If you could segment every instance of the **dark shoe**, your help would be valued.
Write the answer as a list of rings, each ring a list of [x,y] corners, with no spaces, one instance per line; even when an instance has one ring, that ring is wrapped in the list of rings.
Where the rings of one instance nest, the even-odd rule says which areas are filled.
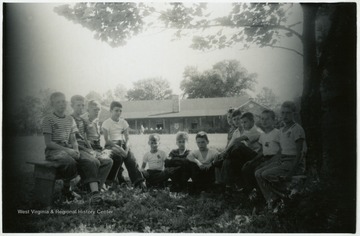
[[[62,191],[62,195],[63,195],[66,201],[72,201],[76,199],[80,199],[81,197],[80,195],[75,192],[68,189],[63,189]]]
[[[138,183],[133,187],[138,188],[143,192],[145,192],[147,189],[147,187],[144,181],[141,181]]]
[[[170,192],[181,192],[182,191],[182,187],[178,184],[175,184],[170,187]]]
[[[100,195],[99,191],[95,191],[91,193],[90,202],[90,204],[95,205],[97,205],[103,202],[102,196]]]

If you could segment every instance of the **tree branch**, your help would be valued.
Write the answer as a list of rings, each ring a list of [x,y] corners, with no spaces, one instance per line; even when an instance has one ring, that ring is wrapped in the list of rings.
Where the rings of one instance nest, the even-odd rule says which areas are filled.
[[[293,52],[297,54],[302,57],[303,57],[303,54],[294,49],[289,48],[280,46],[272,45],[263,45],[265,46],[275,48],[286,50]]]
[[[280,46],[270,45],[263,45],[263,46],[275,48],[281,49],[293,52],[297,54],[302,57],[303,57],[303,54],[299,52],[294,49],[284,47]],[[249,50],[251,48],[249,47],[246,47],[239,49],[239,51]]]

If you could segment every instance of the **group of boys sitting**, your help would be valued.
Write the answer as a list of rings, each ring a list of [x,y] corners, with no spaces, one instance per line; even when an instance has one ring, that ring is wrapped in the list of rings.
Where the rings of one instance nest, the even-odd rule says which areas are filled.
[[[172,150],[168,155],[163,151],[158,149],[160,142],[160,135],[156,134],[149,135],[149,141],[150,151],[145,154],[140,169],[135,158],[129,147],[128,123],[121,117],[122,109],[121,103],[114,101],[110,104],[111,117],[104,121],[100,129],[98,118],[101,106],[97,101],[92,100],[87,103],[87,113],[84,113],[85,105],[85,98],[79,95],[71,97],[71,106],[74,112],[69,116],[65,114],[66,106],[65,94],[57,92],[49,96],[54,112],[43,119],[43,130],[46,147],[45,154],[47,160],[57,162],[60,166],[58,170],[59,176],[65,182],[62,192],[66,199],[70,200],[81,197],[70,188],[70,181],[79,174],[81,178],[80,186],[89,194],[91,202],[98,203],[102,201],[101,192],[125,182],[122,172],[122,164],[125,164],[131,183],[137,188],[145,190],[147,186],[162,186],[170,178],[172,182],[171,190],[176,192],[187,191],[191,194],[196,194],[202,191],[220,189],[226,193],[240,188],[249,193],[255,188],[259,189],[270,207],[279,199],[286,196],[288,184],[292,176],[304,170],[305,134],[300,125],[294,122],[295,105],[291,102],[284,102],[281,108],[281,114],[284,125],[280,130],[274,128],[275,122],[275,113],[270,110],[263,111],[261,115],[261,130],[255,126],[253,113],[246,113],[242,114],[240,110],[229,110],[227,117],[231,128],[228,135],[228,144],[223,152],[208,148],[209,140],[205,132],[196,133],[196,143],[199,149],[191,151],[187,149],[188,137],[187,132],[178,132],[176,136],[177,149]],[[105,147],[100,146],[100,137],[103,133],[105,141]],[[193,181],[191,189],[187,189],[189,178]]]

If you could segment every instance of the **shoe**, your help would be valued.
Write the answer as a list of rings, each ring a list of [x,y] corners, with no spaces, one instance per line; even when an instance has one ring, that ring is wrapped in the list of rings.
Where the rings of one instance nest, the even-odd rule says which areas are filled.
[[[95,205],[99,204],[103,202],[103,200],[99,192],[100,191],[95,191],[91,193],[90,202],[90,204],[94,204]]]
[[[178,184],[175,184],[170,187],[170,192],[181,192],[182,191],[182,187]]]
[[[81,196],[75,192],[68,189],[65,190],[64,188],[62,191],[62,195],[63,195],[66,201],[72,201],[76,199],[81,199]]]
[[[142,181],[135,185],[135,188],[139,188],[142,192],[145,192],[147,189],[147,187],[144,181]]]
[[[105,184],[104,183],[100,191],[101,192],[105,192],[109,190],[109,187]]]

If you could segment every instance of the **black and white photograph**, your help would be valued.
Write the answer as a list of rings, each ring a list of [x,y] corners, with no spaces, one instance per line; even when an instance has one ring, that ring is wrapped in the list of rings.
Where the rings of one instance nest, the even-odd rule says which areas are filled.
[[[3,38],[2,209],[2,233],[313,233],[356,233],[357,177],[357,82],[357,2],[198,2],[133,1],[124,2],[3,2]]]

